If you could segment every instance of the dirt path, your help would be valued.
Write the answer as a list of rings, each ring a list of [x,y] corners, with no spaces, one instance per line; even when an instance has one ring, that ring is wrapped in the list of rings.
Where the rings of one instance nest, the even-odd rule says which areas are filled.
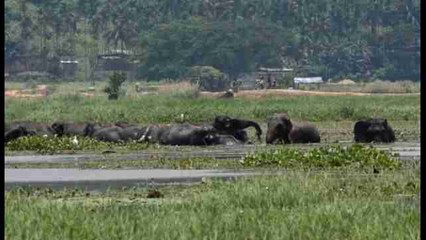
[[[269,89],[265,90],[241,90],[233,95],[236,97],[251,98],[255,99],[270,96],[283,96],[281,97],[288,96],[369,96],[373,95],[394,96],[417,96],[421,94],[419,93],[374,93],[346,92],[331,92],[309,91],[299,90],[277,89]],[[224,94],[222,92],[200,92],[200,96],[208,97],[212,97],[216,98]]]

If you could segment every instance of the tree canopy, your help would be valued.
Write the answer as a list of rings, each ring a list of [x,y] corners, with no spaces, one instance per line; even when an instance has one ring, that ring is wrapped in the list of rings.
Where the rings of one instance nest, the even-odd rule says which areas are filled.
[[[387,80],[420,80],[420,0],[320,0],[316,1],[294,0],[135,0],[5,0],[5,55],[6,61],[14,56],[36,54],[46,61],[57,56],[84,56],[93,58],[101,49],[123,49],[135,51],[141,63],[140,72],[142,77],[152,80],[165,78],[178,79],[184,76],[193,65],[212,66],[233,77],[241,73],[250,72],[260,66],[275,67],[283,66],[295,68],[302,75],[320,75],[326,78],[349,77],[353,79],[377,78]]]

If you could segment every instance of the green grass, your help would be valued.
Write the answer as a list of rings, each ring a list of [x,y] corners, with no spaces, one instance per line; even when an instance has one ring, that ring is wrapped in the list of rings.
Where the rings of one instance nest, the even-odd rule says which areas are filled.
[[[223,114],[235,117],[246,118],[264,122],[266,118],[277,112],[288,112],[291,118],[297,121],[302,120],[317,122],[330,121],[356,120],[363,117],[380,117],[387,118],[390,122],[395,121],[418,121],[420,114],[420,96],[321,96],[273,97],[257,100],[241,99],[225,100],[202,98],[193,98],[191,92],[174,93],[154,95],[143,95],[135,97],[125,97],[116,101],[109,101],[106,96],[98,96],[87,98],[77,95],[67,95],[53,96],[43,99],[26,99],[6,98],[5,109],[5,122],[18,121],[50,122],[61,120],[78,122],[89,121],[94,121],[102,123],[109,123],[119,121],[124,121],[144,124],[151,123],[166,123],[177,122],[183,112],[187,121],[195,123],[207,122],[212,120],[216,115]]]
[[[158,189],[165,195],[160,199],[146,199],[148,188],[134,188],[122,190],[113,190],[103,193],[90,193],[75,190],[55,191],[47,189],[21,189],[5,193],[5,239],[248,239],[419,239],[420,229],[419,191],[420,187],[420,173],[417,169],[376,175],[358,175],[352,176],[331,174],[327,172],[316,173],[304,172],[289,172],[285,175],[274,177],[259,177],[248,179],[241,179],[235,182],[208,181],[203,184],[191,187],[167,187]]]

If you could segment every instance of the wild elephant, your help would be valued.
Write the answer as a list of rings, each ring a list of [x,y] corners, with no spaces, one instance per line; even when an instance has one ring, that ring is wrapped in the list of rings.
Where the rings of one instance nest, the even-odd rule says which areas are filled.
[[[211,134],[207,136],[206,141],[207,144],[205,145],[236,145],[244,143],[240,141],[233,136],[231,135],[215,134]]]
[[[268,129],[266,135],[266,143],[271,144],[276,141],[280,141],[284,143],[316,143],[320,142],[320,135],[318,129],[313,124],[305,122],[301,123],[295,123],[290,120],[289,116],[285,113],[277,113],[268,119]]]
[[[124,122],[118,122],[114,123],[114,126],[117,126],[123,128],[133,127],[137,127],[137,125],[135,124]]]
[[[125,127],[126,128],[115,126],[111,126],[109,127],[105,127],[97,129],[91,135],[91,137],[99,141],[114,142],[115,142],[141,141],[140,140],[145,132],[146,128],[137,126]]]
[[[31,135],[46,136],[54,136],[55,132],[51,127],[49,124],[38,123],[28,122],[13,122],[15,123],[11,123],[9,127],[9,130],[16,129],[19,127],[24,127],[27,132],[31,132],[33,134]]]
[[[300,122],[302,123],[293,123],[293,127],[289,134],[289,139],[291,143],[319,143],[320,141],[320,134],[318,128],[314,125],[310,123],[304,122]]]
[[[370,118],[368,119],[363,119],[356,122],[354,126],[354,138],[355,142],[361,142],[365,143],[372,142],[381,142],[388,143],[396,141],[395,135],[392,127],[388,124],[387,119],[377,118]]]
[[[20,126],[12,128],[5,132],[4,142],[5,144],[13,140],[20,138],[20,137],[29,136],[35,135],[37,133],[34,131],[28,130],[28,129],[22,126]]]
[[[225,134],[234,136],[236,139],[242,142],[247,142],[248,140],[247,132],[243,129],[250,127],[254,127],[256,130],[256,134],[258,138],[259,142],[261,139],[262,131],[258,123],[254,122],[255,121],[233,118],[232,118],[228,116],[216,116],[214,121],[212,125],[220,134]]]
[[[174,124],[167,128],[162,134],[160,138],[160,143],[167,145],[197,145],[195,146],[210,145],[211,143],[209,139],[211,135],[216,133],[216,129],[209,125],[200,126],[194,125],[187,123],[181,124]]]
[[[140,139],[138,140],[151,143],[160,143],[163,135],[166,131],[168,131],[171,126],[172,125],[166,124],[152,124],[148,126],[147,126]]]
[[[206,125],[200,126],[187,123],[180,124],[164,125],[159,125],[155,124],[148,126],[145,131],[141,138],[142,141],[146,141],[152,143],[157,143],[165,145],[193,145],[197,146],[217,144],[216,142],[219,140],[212,135],[216,134],[216,130],[210,125]]]
[[[51,125],[51,129],[53,129],[55,134],[60,137],[65,136],[71,137],[72,136],[79,136],[83,137],[90,136],[95,132],[97,128],[100,128],[100,126],[94,123],[79,123],[59,122],[55,122]]]
[[[227,90],[224,94],[223,94],[218,97],[220,99],[225,99],[234,98],[234,93],[232,89]]]

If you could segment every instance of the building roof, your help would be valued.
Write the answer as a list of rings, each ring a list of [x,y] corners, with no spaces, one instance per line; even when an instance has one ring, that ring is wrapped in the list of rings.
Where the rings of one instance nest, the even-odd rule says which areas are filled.
[[[321,83],[323,82],[322,77],[295,77],[294,80],[295,83]]]
[[[65,64],[74,63],[75,64],[79,62],[76,60],[60,60],[60,63]]]
[[[266,72],[292,72],[293,70],[294,69],[286,68],[269,68],[261,67],[260,66],[259,71],[263,72],[261,71]]]

